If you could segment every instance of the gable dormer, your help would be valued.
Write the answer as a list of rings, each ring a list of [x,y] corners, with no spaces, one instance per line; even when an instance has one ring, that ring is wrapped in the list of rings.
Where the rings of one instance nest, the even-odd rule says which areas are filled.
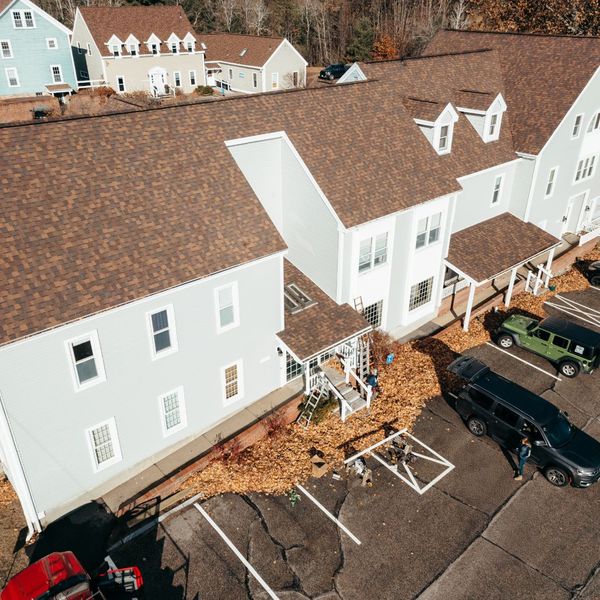
[[[155,34],[153,32],[145,43],[147,47],[148,52],[151,54],[159,55],[160,53],[161,39]]]
[[[181,40],[175,33],[171,33],[171,34],[167,39],[167,44],[169,51],[173,54],[179,54]]]
[[[489,92],[484,92],[473,90],[459,90],[456,96],[456,102],[458,111],[463,113],[482,139],[486,143],[495,141],[499,139],[503,115],[507,108],[505,101],[500,93],[496,94]]]
[[[185,49],[188,53],[193,53],[195,50],[196,40],[194,36],[193,36],[191,32],[188,32],[184,37],[182,41]]]
[[[131,33],[125,41],[125,48],[127,53],[131,56],[135,56],[139,55],[140,49],[140,41]]]
[[[444,104],[436,101],[426,100],[415,98],[407,98],[404,102],[405,107],[411,115],[421,131],[439,155],[449,154],[451,152],[454,126],[458,119],[458,115],[451,103]]]
[[[116,35],[112,35],[110,39],[108,40],[107,45],[110,55],[117,57],[121,56],[122,54],[123,41],[120,40]]]

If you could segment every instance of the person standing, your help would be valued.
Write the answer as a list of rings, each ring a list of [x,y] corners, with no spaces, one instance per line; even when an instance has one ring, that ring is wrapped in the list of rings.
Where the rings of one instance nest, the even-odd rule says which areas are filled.
[[[514,478],[516,480],[523,480],[524,466],[531,454],[531,442],[527,437],[523,437],[521,441],[517,451],[518,459],[518,469],[517,473]]]

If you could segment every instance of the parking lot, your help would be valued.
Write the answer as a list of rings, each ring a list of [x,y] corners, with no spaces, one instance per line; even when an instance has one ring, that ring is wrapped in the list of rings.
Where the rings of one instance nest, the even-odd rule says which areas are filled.
[[[325,600],[374,599],[568,599],[589,600],[600,597],[600,485],[585,489],[555,488],[529,465],[523,482],[513,481],[513,465],[490,438],[474,438],[442,397],[431,400],[416,424],[414,434],[456,467],[421,495],[369,454],[365,458],[374,475],[374,487],[363,487],[354,475],[336,481],[330,475],[307,482],[306,490],[348,529],[344,531],[316,504],[300,490],[301,498],[293,508],[288,498],[252,494],[246,497],[230,495],[213,498],[200,505],[267,585],[261,585],[197,508],[191,504],[140,536],[110,553],[117,565],[137,564],[143,571],[149,598],[174,599],[317,598]],[[568,412],[572,422],[600,440],[600,372],[569,379],[559,377],[550,363],[517,347],[506,352],[486,343],[467,352],[485,361],[496,371],[539,394]],[[600,291],[592,290],[563,295],[593,311],[600,310]],[[435,476],[435,465],[420,459],[414,464],[418,480],[425,482]]]

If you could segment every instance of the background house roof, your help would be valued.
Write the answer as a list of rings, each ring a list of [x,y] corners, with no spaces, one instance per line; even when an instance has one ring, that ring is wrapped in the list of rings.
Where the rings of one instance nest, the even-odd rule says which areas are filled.
[[[16,0],[0,0],[0,13],[1,13],[11,4]]]
[[[189,32],[197,39],[196,35],[186,15],[181,6],[127,6],[117,7],[113,6],[91,7],[80,6],[79,10],[92,35],[100,53],[104,56],[112,56],[111,52],[106,44],[114,34],[124,43],[131,34],[140,41],[141,45],[139,50],[140,54],[151,54],[144,44],[153,33],[158,36],[162,42],[160,52],[170,51],[168,44],[164,43],[173,32],[182,40]]]
[[[198,35],[200,42],[206,45],[205,56],[206,61],[219,61],[259,67],[263,66],[282,42],[284,38],[226,33],[206,33]]]
[[[600,37],[558,36],[445,30],[436,35],[426,49],[427,54],[464,51],[486,48],[495,49],[499,55],[505,89],[504,97],[507,103],[511,121],[515,147],[517,151],[533,154],[538,154],[600,64]]]

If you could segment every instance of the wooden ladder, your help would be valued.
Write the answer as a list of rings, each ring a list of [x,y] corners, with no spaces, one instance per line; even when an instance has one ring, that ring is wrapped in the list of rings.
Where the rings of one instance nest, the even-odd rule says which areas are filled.
[[[354,298],[354,307],[357,312],[361,314],[365,313],[364,312],[364,307],[363,303],[362,296],[361,296]]]

